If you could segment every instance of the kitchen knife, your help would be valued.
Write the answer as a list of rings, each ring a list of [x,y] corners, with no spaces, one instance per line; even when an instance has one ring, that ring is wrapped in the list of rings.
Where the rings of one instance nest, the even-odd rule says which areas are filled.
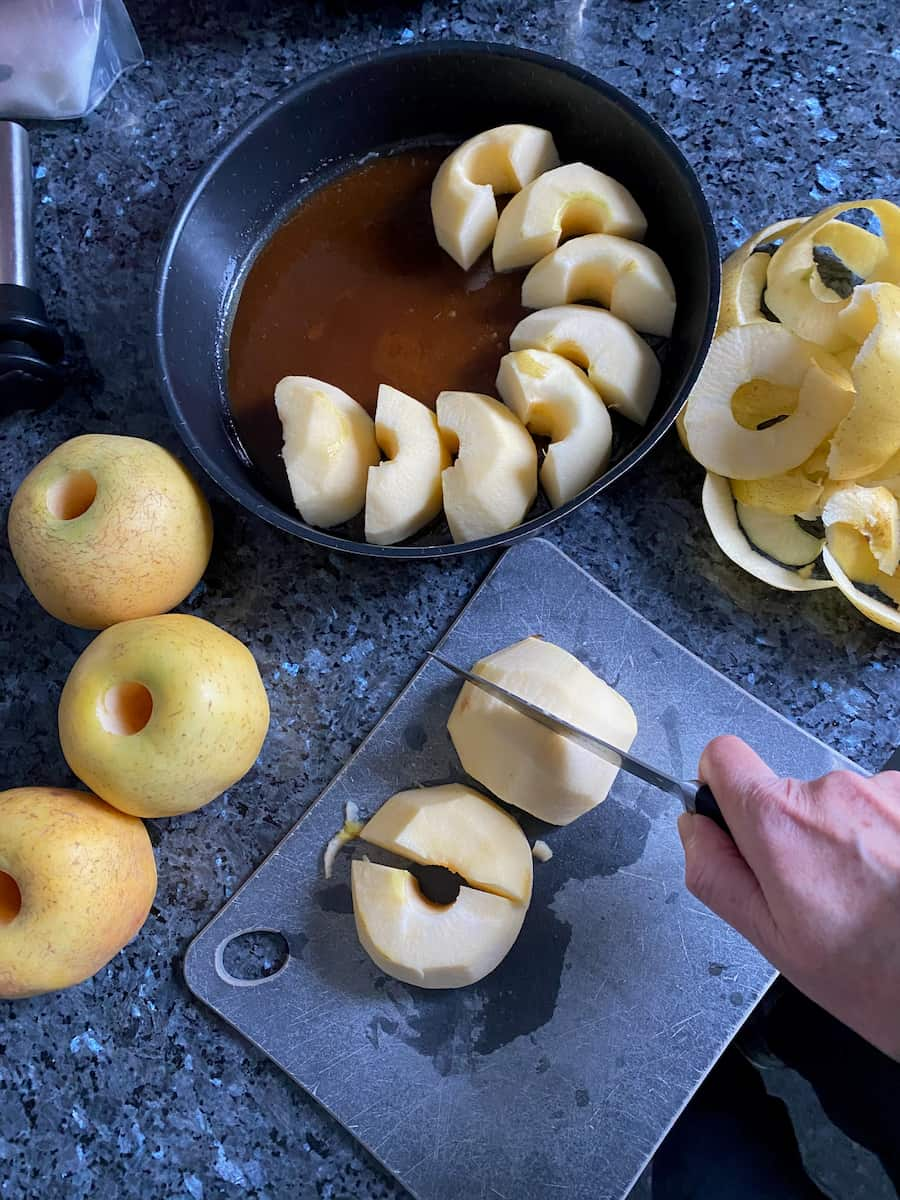
[[[686,781],[678,780],[588,732],[511,693],[502,687],[447,660],[430,651],[429,657],[449,671],[541,725],[586,749],[610,764],[678,798],[687,812],[706,816],[731,836],[728,826],[716,800],[708,786],[698,781]]]

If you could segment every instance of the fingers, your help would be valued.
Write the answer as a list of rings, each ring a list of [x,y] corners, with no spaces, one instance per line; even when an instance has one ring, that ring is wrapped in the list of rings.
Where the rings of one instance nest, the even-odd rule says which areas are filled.
[[[724,735],[713,739],[706,747],[701,756],[699,767],[700,778],[707,783],[718,799],[720,793],[745,792],[774,781],[777,777],[774,771],[742,740],[732,735]]]
[[[753,872],[730,837],[706,817],[684,813],[679,817],[678,826],[685,854],[685,884],[693,895],[750,941],[767,957],[774,941],[775,925],[761,888]]]

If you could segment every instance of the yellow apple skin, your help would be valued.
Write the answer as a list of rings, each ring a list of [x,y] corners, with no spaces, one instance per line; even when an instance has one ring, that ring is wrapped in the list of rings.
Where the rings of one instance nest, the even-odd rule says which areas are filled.
[[[144,823],[113,808],[96,797],[76,790],[29,787],[0,792],[0,872],[14,880],[22,901],[18,912],[0,902],[0,999],[18,999],[64,989],[90,978],[135,937],[147,918],[158,884],[153,850]],[[7,881],[3,896],[13,891]]]
[[[258,756],[268,729],[269,709],[266,693],[252,654],[241,642],[211,623],[190,615],[172,614],[123,623],[101,633],[78,658],[63,689],[59,709],[59,735],[64,756],[77,777],[110,804],[135,816],[162,817],[193,811],[215,798],[246,774]],[[130,684],[152,699],[152,709],[145,724],[134,732],[115,732],[139,725],[146,716],[139,703],[116,703],[110,690]]]
[[[9,543],[17,566],[36,600],[54,617],[81,628],[102,629],[120,621],[164,613],[179,604],[200,580],[210,557],[213,535],[212,521],[207,501],[186,468],[164,448],[143,439],[113,435],[86,434],[62,443],[25,477],[13,499],[8,518]],[[78,510],[90,498],[93,479],[97,492],[82,514],[63,518],[52,511]]]

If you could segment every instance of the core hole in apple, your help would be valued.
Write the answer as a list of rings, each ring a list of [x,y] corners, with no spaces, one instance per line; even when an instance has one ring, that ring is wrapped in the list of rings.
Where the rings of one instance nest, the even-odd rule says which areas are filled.
[[[222,952],[221,965],[226,977],[244,983],[258,982],[276,974],[285,966],[289,956],[289,946],[284,936],[280,932],[265,930],[256,930],[239,934],[226,943]]]
[[[107,690],[99,704],[98,713],[101,725],[109,733],[122,736],[131,736],[143,730],[151,718],[153,707],[153,699],[148,687],[136,681],[127,681],[115,685]]]
[[[92,474],[85,470],[74,470],[69,472],[49,488],[46,501],[48,509],[53,517],[66,521],[73,520],[87,512],[95,500],[97,492],[97,482]]]
[[[440,866],[415,864],[408,868],[416,880],[420,893],[427,902],[439,907],[447,907],[453,904],[458,897],[460,889],[466,882],[463,878],[447,868]]]
[[[20,890],[14,878],[6,872],[0,872],[0,927],[10,924],[18,915],[21,909],[22,903]]]

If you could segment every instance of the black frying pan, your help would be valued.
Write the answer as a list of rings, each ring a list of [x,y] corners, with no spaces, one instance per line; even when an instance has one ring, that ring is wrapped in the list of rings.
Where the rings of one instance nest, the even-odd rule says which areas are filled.
[[[332,67],[287,90],[236,133],[197,179],[178,212],[163,246],[158,274],[155,327],[158,368],[168,409],[187,446],[216,482],[247,509],[284,530],[330,548],[389,558],[435,557],[498,547],[535,534],[626,474],[670,428],[702,364],[712,336],[719,300],[719,258],[713,222],[696,176],[676,145],[646,113],[615,89],[585,71],[546,56],[511,47],[481,43],[441,42],[391,50]],[[564,161],[584,160],[619,179],[632,191],[648,218],[648,243],[662,255],[677,286],[678,308],[673,334],[665,350],[660,395],[645,429],[624,443],[605,474],[571,502],[553,511],[539,504],[526,522],[511,532],[460,545],[451,544],[445,524],[437,524],[401,546],[375,547],[362,542],[361,521],[328,533],[308,526],[276,498],[241,446],[229,417],[226,380],[229,325],[247,269],[266,240],[312,188],[371,153],[406,143],[459,141],[479,131],[506,122],[527,122],[551,129]]]

